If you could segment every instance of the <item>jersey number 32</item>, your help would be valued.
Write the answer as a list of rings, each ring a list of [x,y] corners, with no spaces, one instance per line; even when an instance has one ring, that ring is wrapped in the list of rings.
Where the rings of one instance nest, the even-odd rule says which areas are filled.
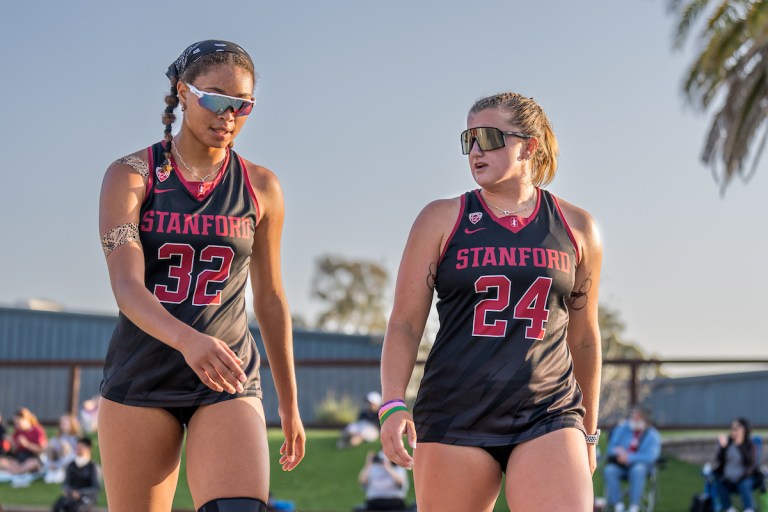
[[[221,290],[215,290],[212,294],[208,288],[210,284],[222,284],[229,278],[230,268],[235,254],[231,247],[214,245],[207,246],[200,251],[199,258],[201,262],[213,262],[217,259],[220,263],[219,269],[213,268],[204,270],[198,274],[193,289],[192,284],[192,275],[195,258],[195,250],[191,245],[178,243],[166,243],[158,249],[158,259],[162,260],[178,257],[178,265],[169,265],[168,277],[174,280],[176,286],[156,284],[154,288],[154,294],[160,302],[179,304],[185,301],[189,296],[191,290],[193,290],[193,305],[197,306],[216,305],[221,305]]]

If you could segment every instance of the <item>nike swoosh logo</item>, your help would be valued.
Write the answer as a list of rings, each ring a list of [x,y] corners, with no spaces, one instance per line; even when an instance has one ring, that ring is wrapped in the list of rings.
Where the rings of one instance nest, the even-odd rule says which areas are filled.
[[[487,229],[487,227],[481,227],[483,228],[479,228],[471,230],[469,228],[465,228],[464,232],[467,234],[473,234],[479,231],[481,231]]]
[[[158,194],[163,193],[175,191],[177,189],[156,189],[155,192],[156,193]]]

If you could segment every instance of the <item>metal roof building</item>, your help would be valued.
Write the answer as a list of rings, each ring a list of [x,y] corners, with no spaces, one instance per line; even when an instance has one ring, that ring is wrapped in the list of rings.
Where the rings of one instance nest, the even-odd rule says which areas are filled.
[[[43,422],[52,423],[71,407],[98,393],[102,370],[101,366],[117,317],[112,315],[105,315],[43,311],[0,307],[0,411],[6,420],[20,406],[29,407]],[[379,389],[379,363],[381,352],[381,337],[332,333],[296,329],[293,334],[300,412],[306,425],[315,423],[315,408],[330,394],[338,398],[346,396],[362,406],[364,393]],[[259,330],[253,325],[250,330],[256,340],[264,362],[261,372],[266,417],[269,424],[279,424],[276,395]],[[76,396],[70,396],[74,383],[79,391]]]
[[[732,419],[738,417],[746,417],[756,426],[768,426],[768,410],[765,406],[768,399],[768,371],[749,371],[735,373],[656,379],[651,385],[651,392],[642,403],[653,412],[654,419],[661,425],[674,426],[681,428],[694,426],[698,428],[705,427],[726,428]]]

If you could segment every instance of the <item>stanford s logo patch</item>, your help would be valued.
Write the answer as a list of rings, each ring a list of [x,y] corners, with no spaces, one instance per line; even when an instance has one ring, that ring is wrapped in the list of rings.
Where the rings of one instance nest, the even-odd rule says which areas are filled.
[[[484,213],[480,212],[472,212],[474,213],[470,213],[468,217],[470,222],[473,224],[477,224],[481,219]]]
[[[165,171],[163,167],[159,166],[160,167],[156,167],[156,175],[159,181],[162,182],[166,180],[170,175],[170,171]]]

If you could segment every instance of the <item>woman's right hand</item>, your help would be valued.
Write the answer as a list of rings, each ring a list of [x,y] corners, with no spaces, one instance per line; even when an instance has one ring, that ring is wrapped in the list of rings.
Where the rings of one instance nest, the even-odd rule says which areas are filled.
[[[220,392],[225,391],[231,394],[242,393],[244,389],[242,383],[246,381],[246,376],[241,367],[243,363],[231,349],[222,340],[200,333],[188,338],[181,345],[180,350],[186,362],[204,384],[212,390]]]
[[[409,411],[398,411],[389,416],[381,427],[381,432],[380,436],[383,451],[389,460],[407,469],[413,469],[413,460],[411,456],[405,448],[403,441],[403,435],[407,435],[408,443],[411,448],[415,450],[417,441],[415,426],[412,416]]]
[[[728,443],[728,437],[724,434],[719,434],[718,439],[719,445],[723,448],[727,447]]]

